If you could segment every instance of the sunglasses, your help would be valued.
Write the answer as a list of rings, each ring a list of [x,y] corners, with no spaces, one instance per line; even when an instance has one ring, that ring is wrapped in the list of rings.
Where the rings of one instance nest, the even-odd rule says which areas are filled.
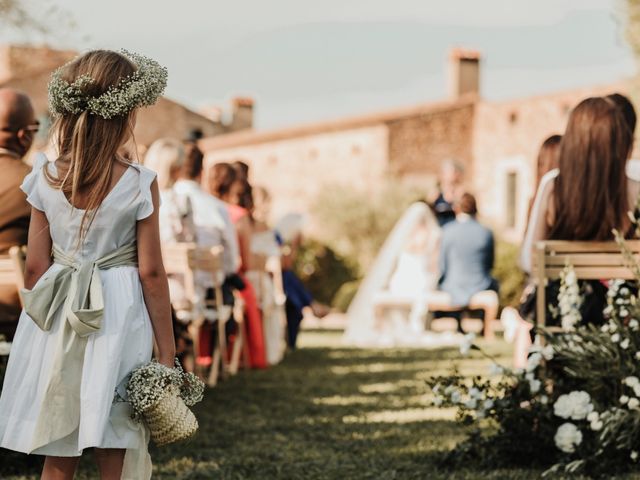
[[[13,129],[8,127],[1,128],[0,130],[7,132],[16,133],[23,131],[34,133],[37,133],[40,129],[40,125],[37,121],[36,123],[25,126],[17,129]]]

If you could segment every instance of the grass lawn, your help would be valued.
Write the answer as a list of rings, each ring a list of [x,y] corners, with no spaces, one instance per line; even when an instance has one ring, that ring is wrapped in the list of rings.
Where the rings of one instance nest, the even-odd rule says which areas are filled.
[[[437,458],[464,437],[464,428],[454,424],[452,411],[430,410],[424,379],[430,375],[450,371],[455,361],[468,375],[487,372],[487,362],[477,357],[461,360],[457,350],[353,350],[340,347],[340,332],[302,332],[300,350],[287,356],[283,364],[270,370],[243,372],[207,392],[204,401],[195,408],[201,425],[198,435],[188,442],[151,451],[154,465],[154,479],[530,479],[540,477],[539,471],[511,470],[478,471],[472,468],[454,471],[438,470]],[[0,479],[36,479],[42,460],[1,450],[0,455]],[[84,455],[77,478],[98,478],[90,456]],[[504,343],[496,343],[488,349],[504,357],[508,364],[509,350]]]

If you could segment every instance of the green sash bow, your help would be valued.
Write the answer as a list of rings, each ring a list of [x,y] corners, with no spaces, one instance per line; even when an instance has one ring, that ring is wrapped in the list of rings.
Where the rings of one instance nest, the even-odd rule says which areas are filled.
[[[40,447],[70,435],[78,428],[80,419],[80,391],[85,349],[88,336],[100,330],[102,322],[104,303],[100,270],[124,266],[137,266],[137,248],[134,241],[94,261],[78,262],[55,245],[52,250],[54,262],[66,267],[55,271],[48,270],[31,290],[22,289],[24,310],[42,331],[49,331],[52,327],[60,307],[64,307],[59,318],[63,323],[54,355],[51,376],[47,385],[36,426],[32,447],[32,452]]]

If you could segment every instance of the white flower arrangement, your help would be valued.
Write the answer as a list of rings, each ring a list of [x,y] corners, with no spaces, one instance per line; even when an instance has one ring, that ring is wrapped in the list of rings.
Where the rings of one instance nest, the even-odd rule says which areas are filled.
[[[168,74],[167,69],[161,66],[155,61],[142,55],[123,50],[119,52],[126,57],[135,65],[136,69],[133,74],[123,79],[119,83],[100,95],[94,97],[86,93],[87,87],[96,81],[88,75],[80,76],[70,83],[61,78],[66,65],[56,70],[52,75],[48,87],[49,109],[53,115],[79,114],[85,111],[108,120],[115,117],[122,116],[139,107],[153,105],[163,93],[166,87]]]
[[[556,401],[554,405],[554,414],[559,417],[564,419],[581,420],[586,419],[593,410],[593,407],[590,396],[587,392],[581,391],[574,391],[567,394],[561,395]]]
[[[562,451],[566,453],[571,453],[575,452],[576,447],[582,443],[583,435],[581,431],[572,423],[567,422],[561,425],[558,429],[554,438],[556,446]]]
[[[180,392],[180,396],[187,406],[192,406],[202,400],[205,387],[204,383],[192,373],[185,373],[176,359],[176,368],[171,368],[154,361],[136,369],[132,372],[126,387],[127,398],[133,409],[135,419],[140,420],[145,412],[157,404],[164,396],[171,387],[177,387]]]

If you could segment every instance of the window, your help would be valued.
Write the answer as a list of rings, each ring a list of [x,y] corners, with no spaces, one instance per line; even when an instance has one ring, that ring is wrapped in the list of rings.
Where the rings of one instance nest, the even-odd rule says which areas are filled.
[[[506,215],[506,226],[509,228],[515,228],[517,216],[517,172],[508,172],[506,180],[506,207],[505,211]]]

